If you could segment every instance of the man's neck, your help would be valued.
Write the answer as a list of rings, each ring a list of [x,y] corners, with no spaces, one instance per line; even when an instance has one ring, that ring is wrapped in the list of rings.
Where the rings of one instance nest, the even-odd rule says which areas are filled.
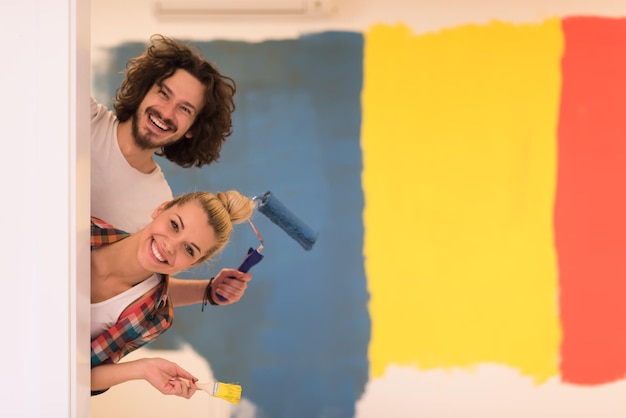
[[[119,123],[117,130],[117,136],[118,144],[122,153],[129,164],[134,168],[144,174],[148,174],[154,171],[157,166],[153,156],[156,150],[152,149],[142,149],[137,146],[132,135],[132,118],[122,123]]]

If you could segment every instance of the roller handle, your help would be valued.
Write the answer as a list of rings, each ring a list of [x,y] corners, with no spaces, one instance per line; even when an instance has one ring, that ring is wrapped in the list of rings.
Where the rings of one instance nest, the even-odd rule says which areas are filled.
[[[249,271],[252,267],[259,263],[264,257],[263,255],[253,248],[249,248],[248,252],[244,260],[238,268],[238,270],[245,273]]]
[[[245,258],[238,268],[238,270],[245,273],[249,271],[252,267],[259,263],[264,257],[263,255],[253,248],[249,248],[248,252]],[[220,301],[227,301],[227,299],[220,294],[216,293],[216,295]]]

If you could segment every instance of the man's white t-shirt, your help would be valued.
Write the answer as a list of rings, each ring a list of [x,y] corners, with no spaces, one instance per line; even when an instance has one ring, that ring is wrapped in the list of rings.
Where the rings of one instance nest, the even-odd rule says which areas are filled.
[[[101,219],[117,228],[130,233],[137,232],[150,222],[152,213],[160,204],[173,198],[171,189],[159,166],[152,172],[148,174],[141,173],[129,164],[122,153],[118,144],[117,129],[119,122],[114,114],[104,106],[98,103],[92,97],[90,106],[91,120],[91,215]]]

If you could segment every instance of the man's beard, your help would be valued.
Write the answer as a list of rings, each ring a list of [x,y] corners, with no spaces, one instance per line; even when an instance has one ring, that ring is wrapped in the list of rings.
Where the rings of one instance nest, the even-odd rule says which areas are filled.
[[[140,110],[138,109],[133,116],[131,125],[134,142],[140,149],[147,150],[155,150],[176,142],[181,138],[176,138],[161,144],[156,144],[151,138],[157,135],[149,131],[143,136],[139,131],[138,121],[140,118]],[[153,114],[164,122],[170,127],[174,127],[173,121],[162,119],[160,115],[149,108],[144,112]]]

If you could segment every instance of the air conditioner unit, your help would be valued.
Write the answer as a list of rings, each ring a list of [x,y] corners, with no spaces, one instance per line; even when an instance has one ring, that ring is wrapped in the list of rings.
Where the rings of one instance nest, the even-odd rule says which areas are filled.
[[[163,0],[156,2],[156,14],[160,17],[193,16],[256,16],[261,15],[276,16],[280,15],[291,16],[329,16],[333,10],[333,0],[198,0],[194,1],[184,0]]]

